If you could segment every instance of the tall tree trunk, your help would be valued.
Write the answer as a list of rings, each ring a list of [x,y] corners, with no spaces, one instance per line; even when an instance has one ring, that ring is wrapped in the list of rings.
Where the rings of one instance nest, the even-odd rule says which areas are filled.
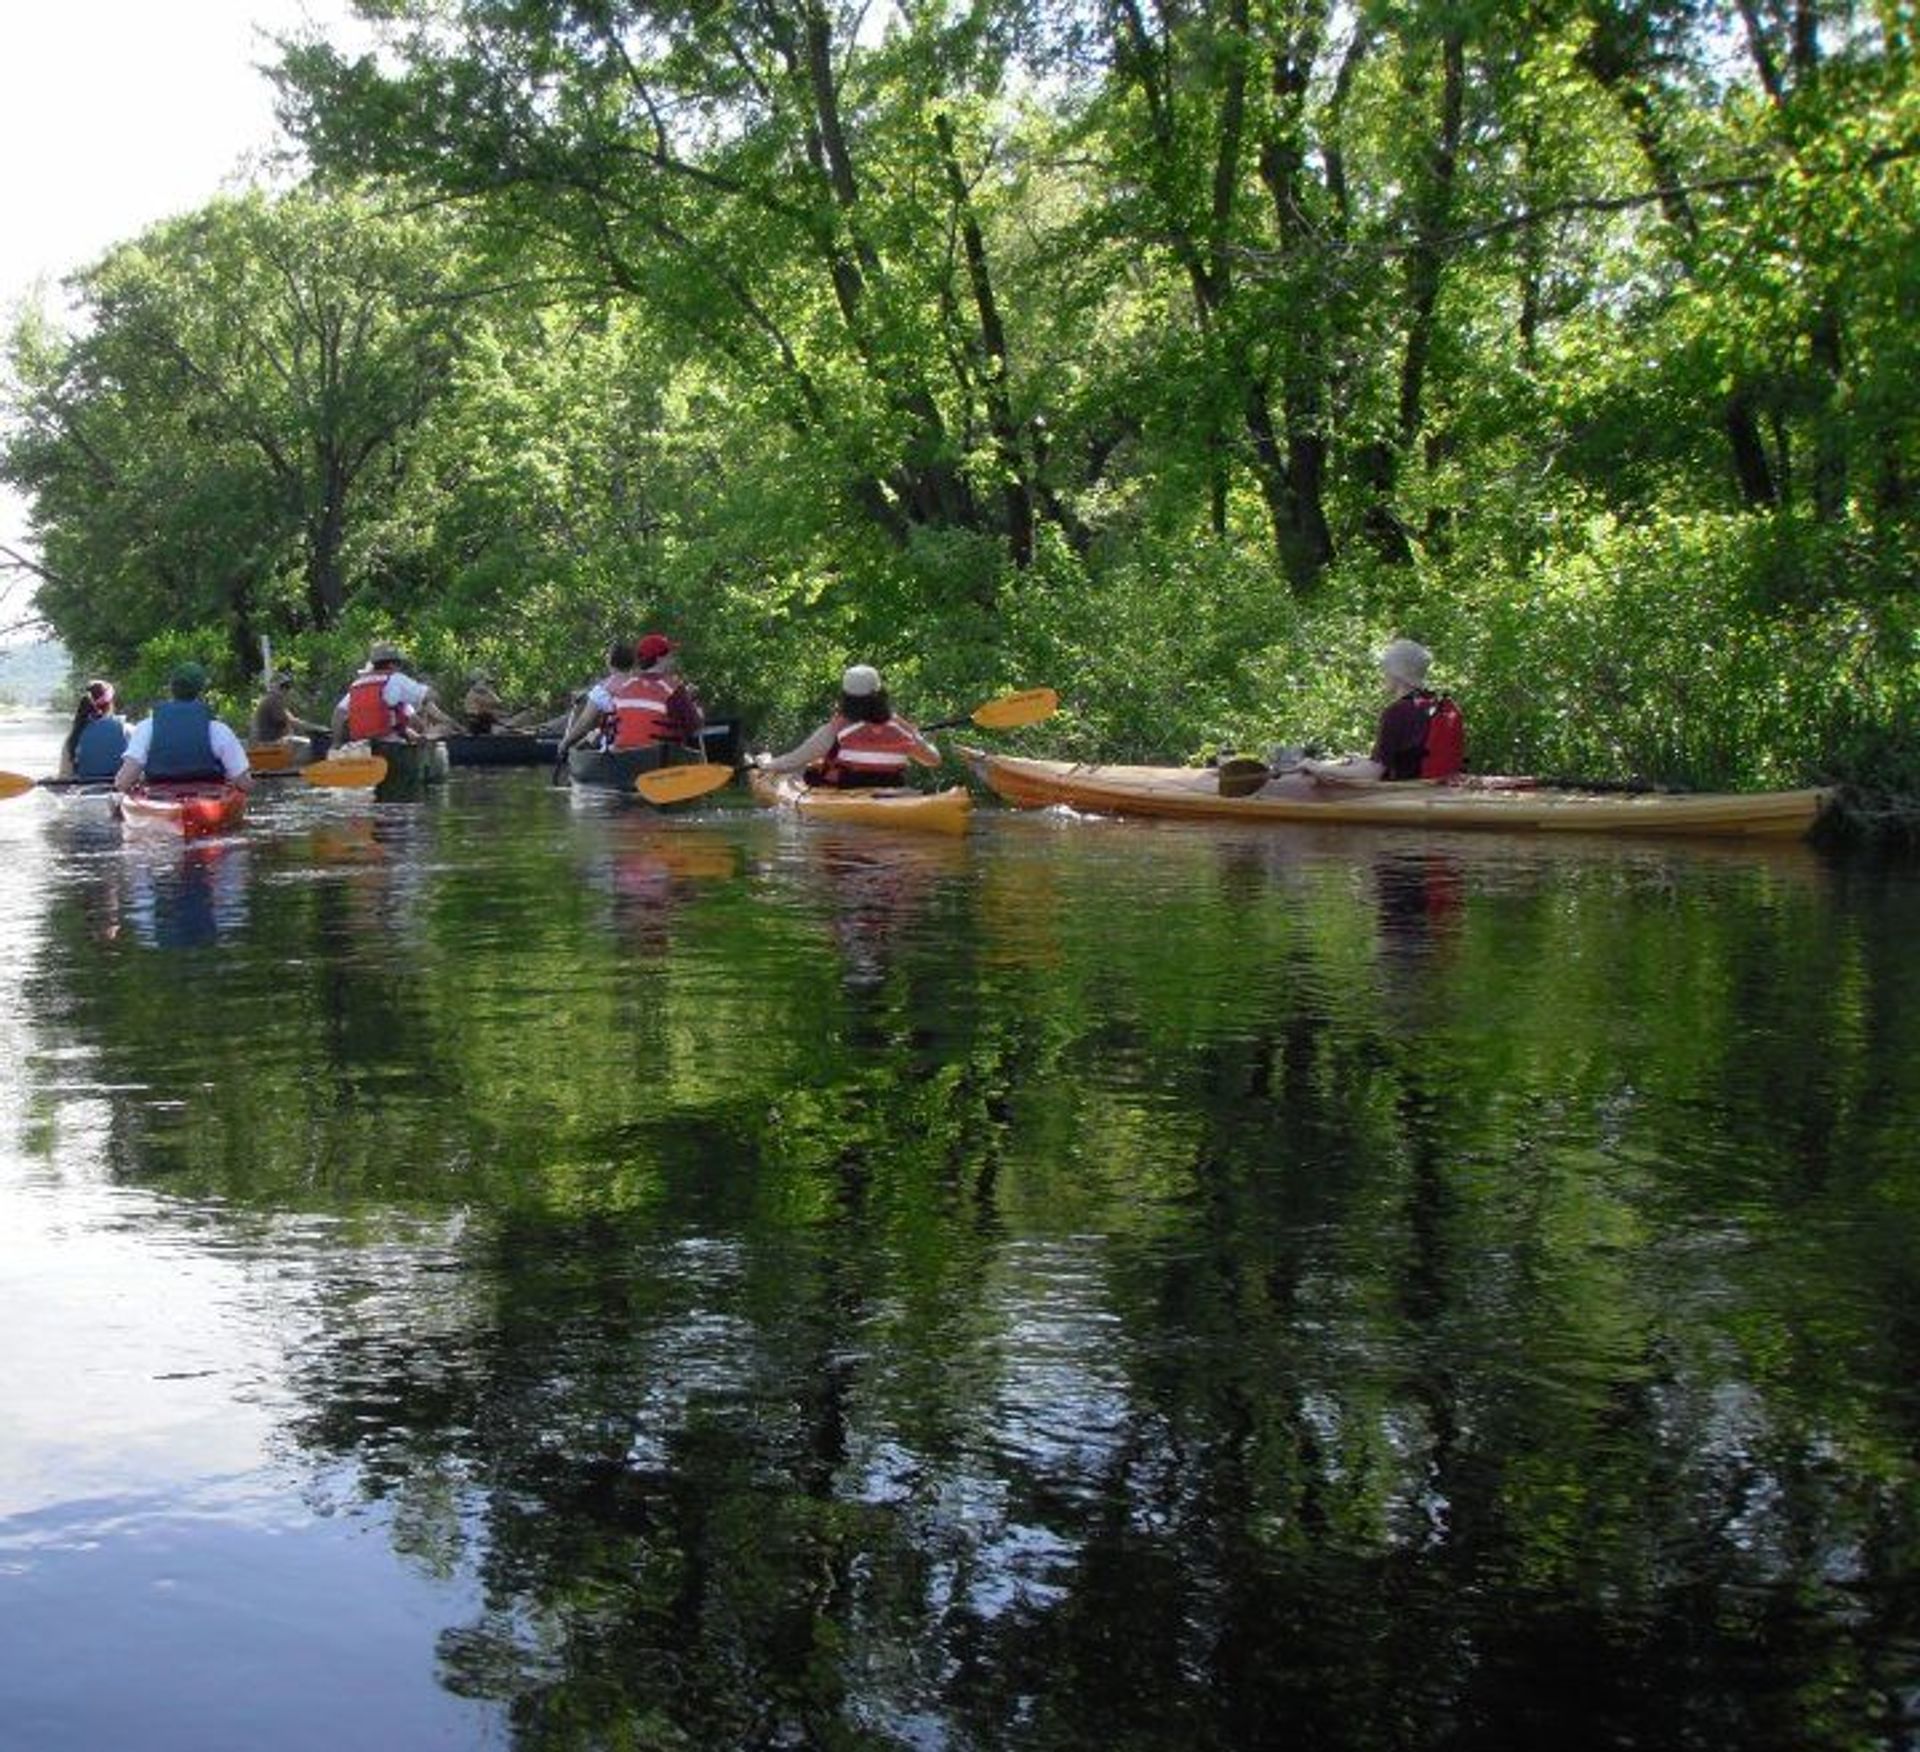
[[[957,217],[978,326],[978,347],[983,357],[983,393],[1001,475],[1009,552],[1016,568],[1025,569],[1033,560],[1035,514],[1028,464],[1012,409],[1008,381],[1008,350],[1004,326],[993,284],[985,242],[958,157],[950,119],[944,111],[937,111],[934,125],[951,198]]]

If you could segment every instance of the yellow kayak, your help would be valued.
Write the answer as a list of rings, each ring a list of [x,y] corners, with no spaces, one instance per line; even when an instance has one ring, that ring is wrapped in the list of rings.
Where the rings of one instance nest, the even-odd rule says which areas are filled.
[[[753,796],[762,806],[791,809],[810,820],[866,825],[954,835],[965,833],[972,805],[971,793],[958,786],[932,793],[903,788],[847,789],[808,786],[793,774],[774,775],[750,768],[747,775]]]
[[[962,752],[976,777],[1009,803],[1032,809],[1064,804],[1091,813],[1195,819],[1383,825],[1404,827],[1797,838],[1808,833],[1829,795],[1818,789],[1749,794],[1679,793],[1601,793],[1549,788],[1511,779],[1483,786],[1411,781],[1362,789],[1327,788],[1325,796],[1221,795],[1218,774],[1211,769],[1086,764],[1017,758],[966,748]]]

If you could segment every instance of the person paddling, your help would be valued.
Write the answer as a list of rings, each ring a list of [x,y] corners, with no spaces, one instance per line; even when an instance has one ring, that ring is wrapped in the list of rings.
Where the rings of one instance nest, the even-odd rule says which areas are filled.
[[[87,682],[61,752],[57,776],[88,782],[104,782],[114,779],[125,752],[129,728],[118,710],[113,684],[99,678]]]
[[[348,741],[423,741],[431,729],[457,731],[459,727],[436,703],[431,686],[406,673],[404,655],[389,642],[377,641],[370,646],[366,667],[356,676],[334,709],[330,731],[335,748]]]
[[[114,783],[117,791],[128,792],[148,783],[225,780],[244,790],[252,785],[247,753],[234,732],[215,717],[202,697],[208,676],[201,663],[189,661],[177,665],[170,678],[170,698],[157,703],[148,717],[132,727]]]
[[[1413,640],[1402,638],[1391,641],[1377,656],[1389,702],[1380,715],[1373,747],[1368,757],[1347,756],[1329,760],[1305,758],[1275,782],[1293,789],[1305,785],[1353,786],[1421,780],[1436,781],[1457,777],[1465,767],[1464,722],[1457,706],[1449,697],[1432,692],[1425,684],[1432,658],[1428,650]]]
[[[675,643],[663,635],[651,632],[635,644],[619,639],[608,648],[608,674],[588,689],[564,732],[560,754],[593,737],[600,748],[621,751],[665,742],[697,747],[704,720],[697,698],[678,672]]]
[[[255,708],[251,729],[251,741],[257,745],[282,743],[297,735],[326,735],[329,727],[300,718],[293,709],[294,676],[284,668],[273,675]]]
[[[800,772],[812,786],[863,787],[900,786],[910,766],[938,767],[941,754],[908,720],[894,713],[878,670],[860,663],[843,671],[840,699],[834,715],[797,746],[781,755],[756,754],[754,765],[774,773]]]

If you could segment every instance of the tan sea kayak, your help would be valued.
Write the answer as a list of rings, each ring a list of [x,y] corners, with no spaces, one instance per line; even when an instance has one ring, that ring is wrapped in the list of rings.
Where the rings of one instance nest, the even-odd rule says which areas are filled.
[[[1334,823],[1433,828],[1790,838],[1806,834],[1829,796],[1817,789],[1751,794],[1672,793],[1608,794],[1536,787],[1409,782],[1365,789],[1328,789],[1325,797],[1221,796],[1217,773],[1210,769],[1084,764],[1008,757],[968,748],[962,750],[974,775],[1009,803],[1030,808],[1064,805],[1092,813],[1217,820]]]
[[[809,786],[792,775],[772,775],[750,768],[747,775],[753,796],[762,806],[791,809],[808,819],[946,834],[961,834],[966,830],[972,805],[970,792],[958,786],[932,793],[908,789],[845,789]]]

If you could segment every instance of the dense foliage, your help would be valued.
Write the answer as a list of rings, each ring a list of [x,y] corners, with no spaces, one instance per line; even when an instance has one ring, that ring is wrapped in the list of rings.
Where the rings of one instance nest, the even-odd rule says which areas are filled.
[[[289,44],[278,72],[286,122],[314,169],[298,193],[223,203],[126,245],[78,279],[87,333],[15,338],[17,425],[3,468],[36,495],[49,621],[90,661],[152,670],[185,642],[244,653],[267,631],[331,686],[369,631],[401,630],[446,680],[481,659],[527,696],[576,682],[610,630],[658,623],[682,635],[707,690],[779,730],[816,707],[844,659],[881,661],[906,699],[947,708],[1007,685],[1054,682],[1075,702],[1053,744],[1182,758],[1226,742],[1355,739],[1370,716],[1369,646],[1397,631],[1432,643],[1474,726],[1476,763],[1749,784],[1821,775],[1920,790],[1915,749],[1920,353],[1920,105],[1907,12],[1837,0],[1183,1],[890,9],[793,0],[644,5],[382,0],[379,54]]]

